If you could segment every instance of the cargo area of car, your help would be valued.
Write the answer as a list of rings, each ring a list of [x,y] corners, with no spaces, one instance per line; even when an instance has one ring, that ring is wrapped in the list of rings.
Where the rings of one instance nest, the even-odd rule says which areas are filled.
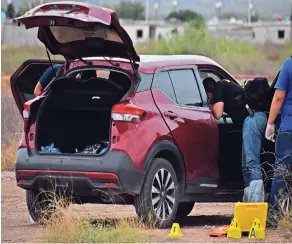
[[[51,92],[44,101],[37,115],[37,137],[36,144],[37,148],[40,153],[84,154],[89,154],[98,155],[106,152],[110,142],[111,112],[113,106],[121,100],[129,90],[131,86],[131,80],[126,74],[118,72],[113,72],[106,78],[97,77],[95,71],[84,72],[76,74],[55,81],[51,86]]]

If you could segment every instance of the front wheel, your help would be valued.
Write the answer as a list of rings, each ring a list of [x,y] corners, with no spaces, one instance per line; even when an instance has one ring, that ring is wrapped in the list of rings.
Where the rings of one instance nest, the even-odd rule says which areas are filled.
[[[179,187],[177,177],[175,172],[171,164],[166,160],[162,158],[155,158],[152,162],[150,167],[145,178],[144,184],[141,190],[141,193],[135,197],[134,203],[136,211],[138,215],[146,224],[161,228],[165,228],[170,227],[173,222],[176,215],[177,210],[179,202]]]

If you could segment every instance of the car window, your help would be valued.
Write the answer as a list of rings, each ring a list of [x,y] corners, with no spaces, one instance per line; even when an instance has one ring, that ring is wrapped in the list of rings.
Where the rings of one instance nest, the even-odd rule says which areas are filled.
[[[173,87],[171,82],[170,77],[168,72],[161,72],[159,75],[159,79],[158,81],[157,88],[160,90],[172,100],[172,101],[177,102]]]
[[[194,75],[193,70],[189,69],[185,69],[187,70],[173,70],[169,72],[174,88],[176,97],[178,102],[180,105],[193,106],[203,106],[203,105],[197,82]]]
[[[146,91],[151,89],[152,80],[153,78],[153,74],[150,74],[139,72],[141,80],[138,85],[136,92],[141,92]]]
[[[204,79],[209,77],[214,79],[216,82],[220,80],[221,80],[220,76],[218,75],[214,72],[205,70],[200,70],[202,71],[199,71],[200,76],[203,81]]]

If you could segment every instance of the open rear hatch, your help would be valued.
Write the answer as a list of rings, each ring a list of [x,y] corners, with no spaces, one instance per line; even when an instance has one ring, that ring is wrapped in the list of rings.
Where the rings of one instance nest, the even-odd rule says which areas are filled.
[[[132,40],[120,24],[116,12],[112,10],[85,3],[63,1],[65,2],[54,2],[40,5],[25,13],[26,14],[15,19],[19,24],[24,24],[27,29],[32,28],[38,28],[38,38],[53,55],[62,55],[67,60],[79,59],[85,57],[116,57],[131,60],[131,63],[135,62],[139,62],[139,58],[133,46]],[[46,69],[50,66],[50,62],[43,60],[29,60],[22,65],[11,77],[11,88],[17,105],[21,113],[23,112],[25,102],[35,97],[33,91],[38,80]],[[136,71],[133,66],[134,72]]]
[[[19,24],[23,24],[28,28],[38,27],[38,38],[48,49],[53,55],[61,55],[68,59],[73,59],[83,57],[115,57],[129,59],[135,62],[140,60],[135,50],[131,39],[119,22],[118,17],[115,11],[89,4],[76,2],[53,2],[35,7],[24,15],[15,19]]]

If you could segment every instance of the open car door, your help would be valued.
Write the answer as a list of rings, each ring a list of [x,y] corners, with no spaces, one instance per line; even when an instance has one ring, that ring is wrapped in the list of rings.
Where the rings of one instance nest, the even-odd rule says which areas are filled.
[[[11,90],[21,115],[24,109],[24,104],[25,102],[34,98],[34,89],[36,85],[40,78],[47,68],[51,66],[51,63],[47,60],[35,60],[31,59],[24,62],[17,70],[12,76],[10,80]],[[53,61],[53,64],[63,64],[65,61]]]

